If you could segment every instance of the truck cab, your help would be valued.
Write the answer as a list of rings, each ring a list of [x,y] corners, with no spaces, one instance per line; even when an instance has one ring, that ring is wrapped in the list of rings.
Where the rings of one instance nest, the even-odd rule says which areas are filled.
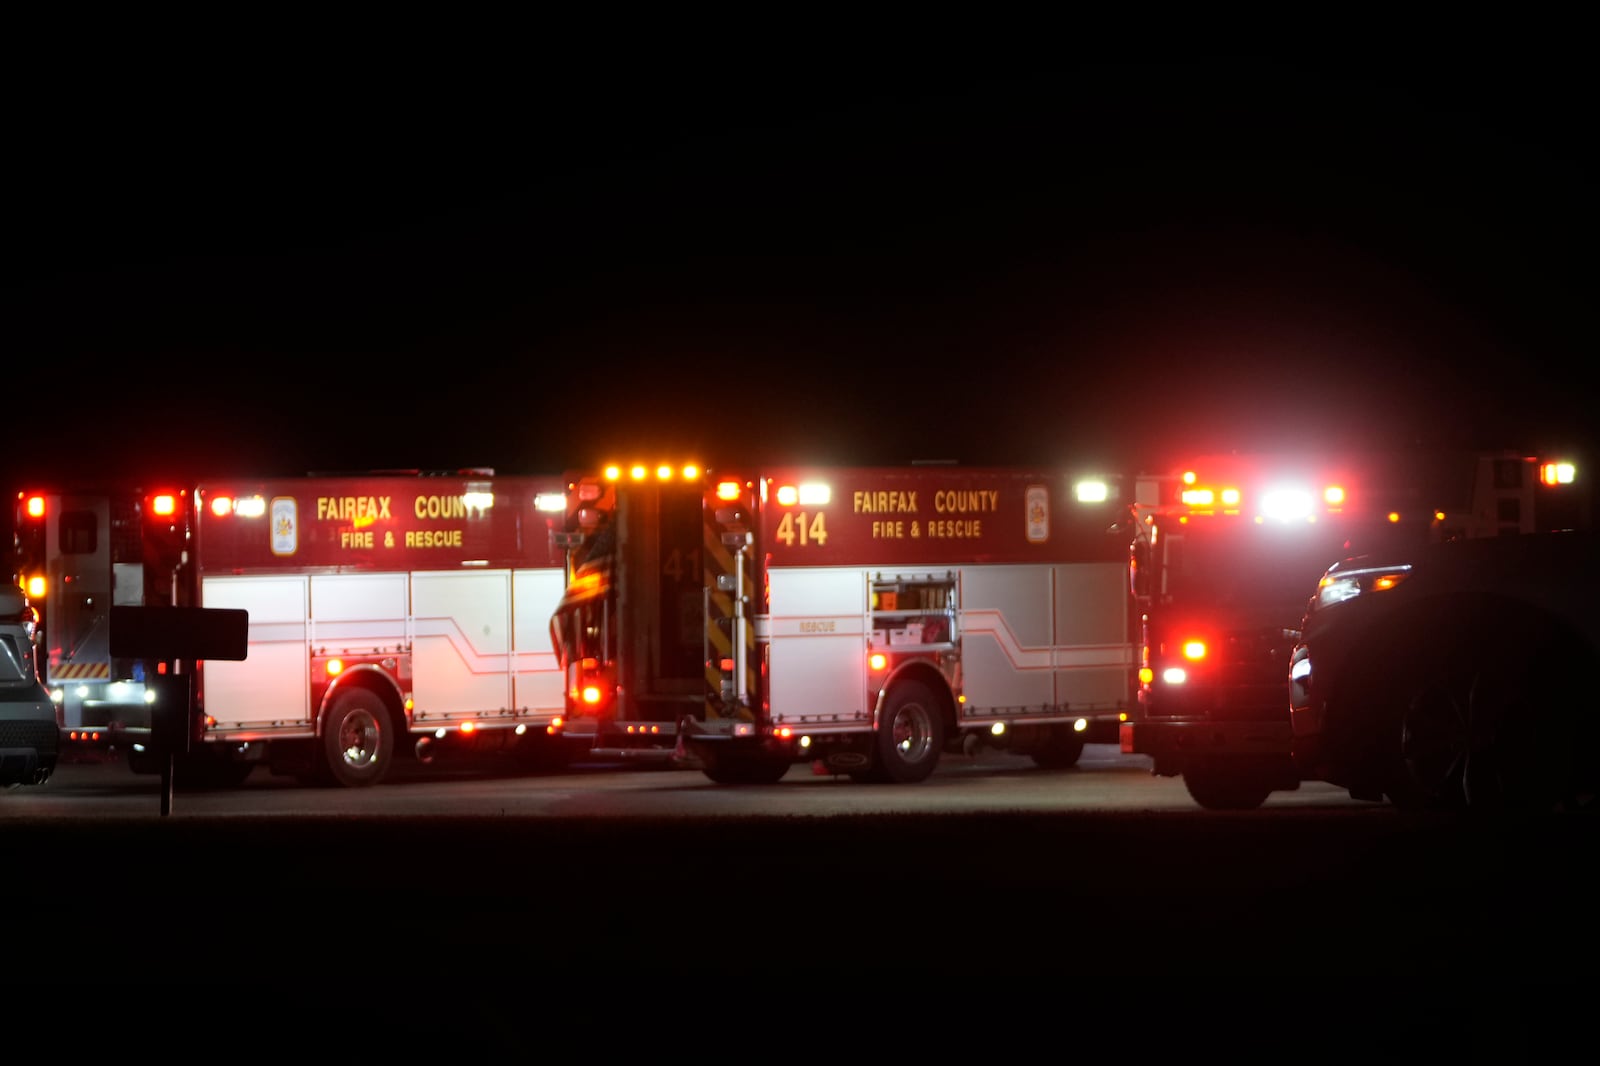
[[[1181,776],[1195,802],[1209,809],[1254,809],[1274,791],[1297,789],[1303,777],[1291,757],[1285,671],[1311,586],[1330,563],[1368,546],[1426,538],[1431,517],[1379,498],[1360,464],[1290,456],[1200,456],[1174,474],[1141,479],[1130,557],[1130,580],[1142,622],[1139,717],[1121,726],[1121,750],[1150,756],[1157,776]]]

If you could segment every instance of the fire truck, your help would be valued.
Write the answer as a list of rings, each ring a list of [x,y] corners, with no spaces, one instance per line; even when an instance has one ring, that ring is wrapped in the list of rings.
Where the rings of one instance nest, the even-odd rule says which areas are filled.
[[[1130,572],[1142,629],[1138,718],[1121,726],[1121,750],[1153,757],[1153,774],[1182,777],[1191,796],[1205,809],[1254,809],[1274,791],[1298,789],[1304,775],[1291,754],[1288,666],[1308,600],[1329,565],[1360,553],[1401,551],[1443,540],[1527,532],[1549,523],[1586,522],[1587,502],[1570,486],[1572,466],[1516,452],[1363,455],[1337,461],[1290,455],[1202,455],[1171,475],[1138,478]]]
[[[179,778],[212,786],[240,783],[258,765],[314,782],[359,787],[382,782],[399,756],[429,760],[449,752],[501,750],[535,763],[561,760],[562,677],[548,643],[548,622],[565,586],[564,559],[551,540],[564,521],[565,495],[560,477],[497,476],[490,470],[400,472],[208,481],[169,488],[20,493],[14,538],[16,576],[41,610],[40,672],[56,704],[65,749],[124,752],[135,772],[160,772],[165,759],[151,751],[153,679],[182,663],[114,658],[111,619],[118,606],[226,608],[248,612],[248,650],[244,660],[193,663],[191,693],[194,740],[182,757]]]
[[[889,468],[792,467],[707,470],[692,465],[616,466],[568,477],[566,526],[559,536],[571,579],[549,626],[565,684],[562,733],[603,756],[676,762],[723,784],[775,783],[797,762],[856,780],[907,783],[927,779],[943,754],[990,745],[1030,756],[1040,768],[1071,768],[1087,742],[1116,743],[1118,726],[1135,709],[1135,626],[1126,573],[1127,540],[1113,529],[1128,509],[1116,480],[1071,477],[1068,472],[931,464]]]

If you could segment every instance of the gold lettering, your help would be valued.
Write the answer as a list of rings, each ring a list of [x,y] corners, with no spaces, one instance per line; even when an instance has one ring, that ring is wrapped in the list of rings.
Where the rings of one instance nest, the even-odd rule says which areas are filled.
[[[929,522],[927,532],[930,537],[946,539],[977,539],[982,537],[982,519],[963,519],[961,520],[942,520]]]
[[[316,512],[319,520],[348,521],[387,519],[391,517],[391,497],[318,497],[316,501]]]
[[[852,493],[852,504],[854,513],[889,513],[893,512],[914,513],[918,510],[917,495],[916,491],[890,491],[886,490],[866,491],[857,490]]]
[[[458,519],[467,517],[467,506],[464,498],[460,496],[430,496],[415,497],[414,512],[416,518],[437,519]]]
[[[459,529],[449,529],[445,530],[433,530],[407,531],[405,535],[405,547],[410,548],[461,548],[464,543],[463,531]]]
[[[934,494],[934,510],[939,513],[994,513],[998,511],[999,503],[999,490],[940,490]]]

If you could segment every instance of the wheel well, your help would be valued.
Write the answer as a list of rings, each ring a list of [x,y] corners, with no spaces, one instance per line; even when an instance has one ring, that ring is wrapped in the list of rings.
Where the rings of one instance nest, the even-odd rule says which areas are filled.
[[[956,726],[955,701],[948,681],[934,665],[924,660],[913,660],[902,665],[883,686],[883,698],[879,700],[878,711],[879,713],[888,695],[896,686],[909,680],[920,681],[928,687],[938,701],[946,738],[955,736]]]
[[[328,688],[324,695],[323,703],[318,716],[316,733],[320,738],[324,733],[329,712],[341,694],[357,689],[368,691],[377,696],[382,703],[389,719],[401,736],[408,732],[408,725],[400,695],[386,675],[373,671],[360,671],[350,673]]]

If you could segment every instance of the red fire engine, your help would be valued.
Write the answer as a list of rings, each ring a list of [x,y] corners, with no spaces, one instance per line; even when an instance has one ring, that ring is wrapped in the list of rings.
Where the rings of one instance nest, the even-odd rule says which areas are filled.
[[[1491,536],[1586,522],[1587,500],[1571,482],[1571,464],[1548,463],[1518,452],[1359,455],[1342,461],[1290,455],[1217,455],[1200,457],[1173,475],[1139,479],[1132,576],[1143,628],[1140,679],[1141,716],[1121,727],[1121,750],[1151,756],[1155,775],[1182,777],[1195,802],[1212,809],[1255,809],[1275,790],[1297,790],[1302,778],[1291,757],[1287,667],[1306,605],[1326,567],[1349,556],[1456,537]]]
[[[406,736],[421,759],[457,747],[505,748],[534,759],[560,755],[551,733],[562,714],[561,675],[548,643],[548,621],[566,583],[562,558],[550,538],[561,523],[566,503],[560,478],[495,476],[492,471],[459,471],[446,475],[398,473],[206,482],[173,489],[20,494],[16,538],[17,577],[41,605],[43,677],[56,701],[67,746],[125,747],[134,770],[157,773],[162,761],[150,756],[149,681],[170,664],[112,658],[111,607],[127,605],[242,609],[248,613],[248,653],[244,660],[196,664],[192,712],[205,729],[184,760],[183,774],[211,784],[237,783],[262,762],[277,772],[345,786],[374,785],[388,774]]]
[[[929,776],[943,752],[989,744],[1028,754],[1042,767],[1071,767],[1087,741],[1112,742],[1135,702],[1135,629],[1126,576],[1127,539],[1111,528],[1128,509],[1105,480],[1074,481],[1063,471],[925,465],[900,468],[804,468],[748,470],[637,466],[569,477],[566,546],[572,578],[550,628],[566,681],[564,734],[612,756],[686,761],[721,783],[776,781],[798,760],[856,779],[914,783]]]

